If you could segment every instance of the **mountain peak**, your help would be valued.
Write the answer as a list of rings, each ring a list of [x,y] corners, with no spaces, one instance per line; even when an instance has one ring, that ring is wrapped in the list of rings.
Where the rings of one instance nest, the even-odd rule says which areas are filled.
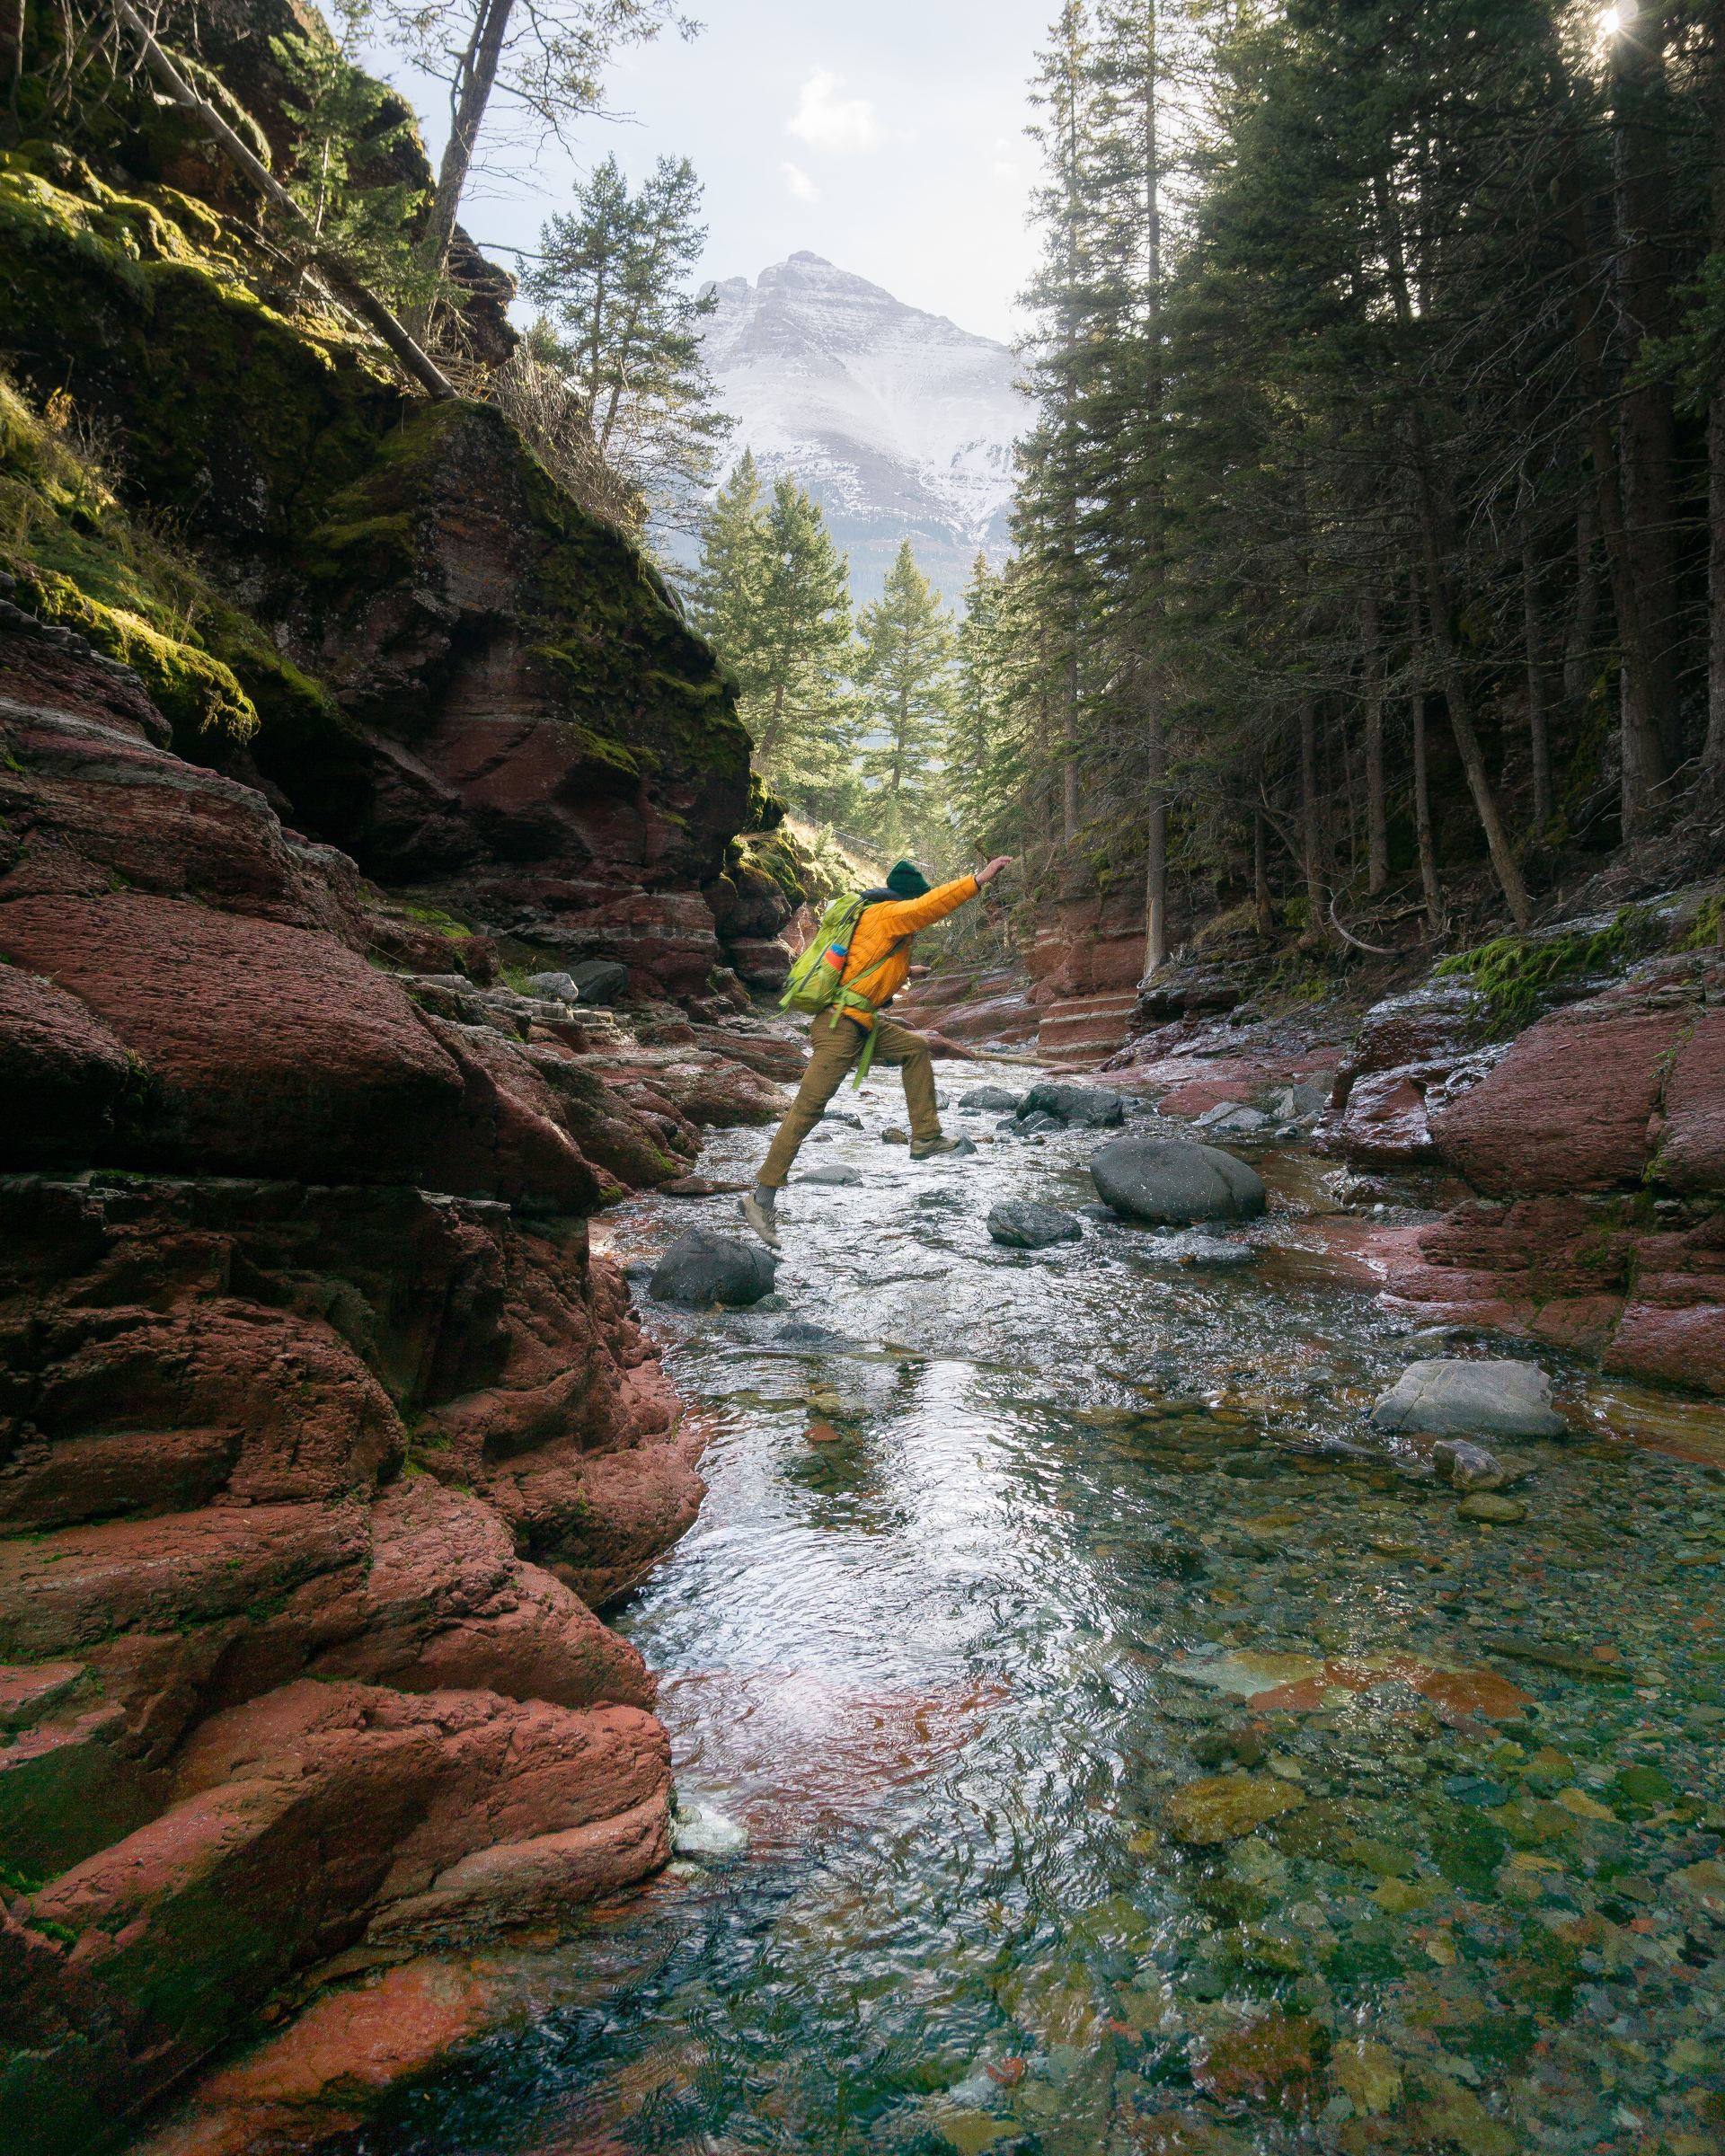
[[[819,499],[838,543],[849,551],[858,598],[875,596],[901,541],[909,537],[925,570],[955,598],[979,549],[998,560],[1005,552],[1015,442],[1031,418],[1008,348],[898,300],[892,293],[808,250],[799,250],[749,280],[732,277],[707,287],[715,305],[703,325],[703,349],[723,408],[737,420],[733,455],[748,447],[766,481],[792,473]]]

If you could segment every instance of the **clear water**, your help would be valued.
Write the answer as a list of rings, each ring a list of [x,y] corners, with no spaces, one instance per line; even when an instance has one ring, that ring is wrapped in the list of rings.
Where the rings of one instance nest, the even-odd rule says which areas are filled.
[[[1518,1449],[1534,1468],[1520,1523],[1484,1525],[1389,1460],[1363,1421],[1375,1393],[1417,1349],[1337,1268],[1322,1169],[1296,1152],[1265,1163],[1278,1197],[1248,1268],[1181,1268],[1146,1231],[1088,1222],[1084,1243],[1030,1255],[996,1249],[982,1223],[998,1197],[1090,1200],[1082,1132],[920,1165],[877,1135],[903,1107],[880,1080],[837,1104],[865,1118],[803,1156],[862,1168],[862,1188],[792,1188],[779,1297],[752,1312],[661,1320],[683,1392],[712,1416],[708,1500],[696,1528],[615,1620],[659,1671],[682,1796],[748,1829],[747,1851],[697,1860],[567,1940],[486,1964],[515,2016],[364,2136],[379,2156],[771,2151],[1235,2156],[1299,2149],[1606,2152],[1710,2156],[1725,2147],[1725,1641],[1718,1597],[1725,1523],[1725,1415],[1716,1408],[1559,1374],[1574,1437]],[[650,1252],[696,1221],[721,1225],[734,1200],[644,1202],[610,1231],[620,1255]],[[765,1136],[737,1132],[709,1148],[708,1173],[741,1173]],[[1206,1812],[1217,1777],[1258,1827]]]

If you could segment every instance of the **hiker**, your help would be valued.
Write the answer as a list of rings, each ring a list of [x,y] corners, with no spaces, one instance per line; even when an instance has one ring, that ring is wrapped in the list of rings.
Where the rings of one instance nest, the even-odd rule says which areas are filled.
[[[771,1248],[780,1247],[774,1204],[799,1150],[849,1070],[858,1065],[858,1083],[875,1059],[901,1067],[911,1127],[911,1157],[916,1161],[957,1149],[941,1132],[929,1042],[879,1015],[910,975],[910,945],[917,931],[933,925],[973,898],[1011,864],[1009,857],[996,857],[978,871],[932,888],[913,863],[901,860],[889,872],[885,886],[829,907],[813,944],[793,971],[785,1005],[813,1011],[811,1056],[794,1101],[778,1128],[753,1191],[740,1202],[748,1226]]]

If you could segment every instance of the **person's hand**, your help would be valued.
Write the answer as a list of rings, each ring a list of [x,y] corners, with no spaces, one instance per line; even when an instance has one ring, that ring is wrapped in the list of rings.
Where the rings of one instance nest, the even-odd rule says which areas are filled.
[[[1001,856],[990,860],[984,868],[977,872],[977,880],[979,886],[986,887],[1004,870],[1012,865],[1012,857]]]

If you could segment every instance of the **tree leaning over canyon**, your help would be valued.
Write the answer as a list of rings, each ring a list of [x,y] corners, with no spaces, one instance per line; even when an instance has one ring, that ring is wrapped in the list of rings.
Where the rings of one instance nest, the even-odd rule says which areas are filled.
[[[617,49],[652,40],[668,26],[692,36],[695,25],[677,13],[673,0],[431,0],[418,7],[409,0],[382,0],[377,17],[384,35],[424,73],[447,86],[449,130],[438,168],[436,193],[420,243],[420,274],[433,288],[447,262],[463,197],[489,125],[493,138],[500,131],[491,113],[493,98],[500,98],[515,125],[568,148],[576,122],[601,110],[603,69]],[[426,302],[416,326],[423,336],[435,303]]]

